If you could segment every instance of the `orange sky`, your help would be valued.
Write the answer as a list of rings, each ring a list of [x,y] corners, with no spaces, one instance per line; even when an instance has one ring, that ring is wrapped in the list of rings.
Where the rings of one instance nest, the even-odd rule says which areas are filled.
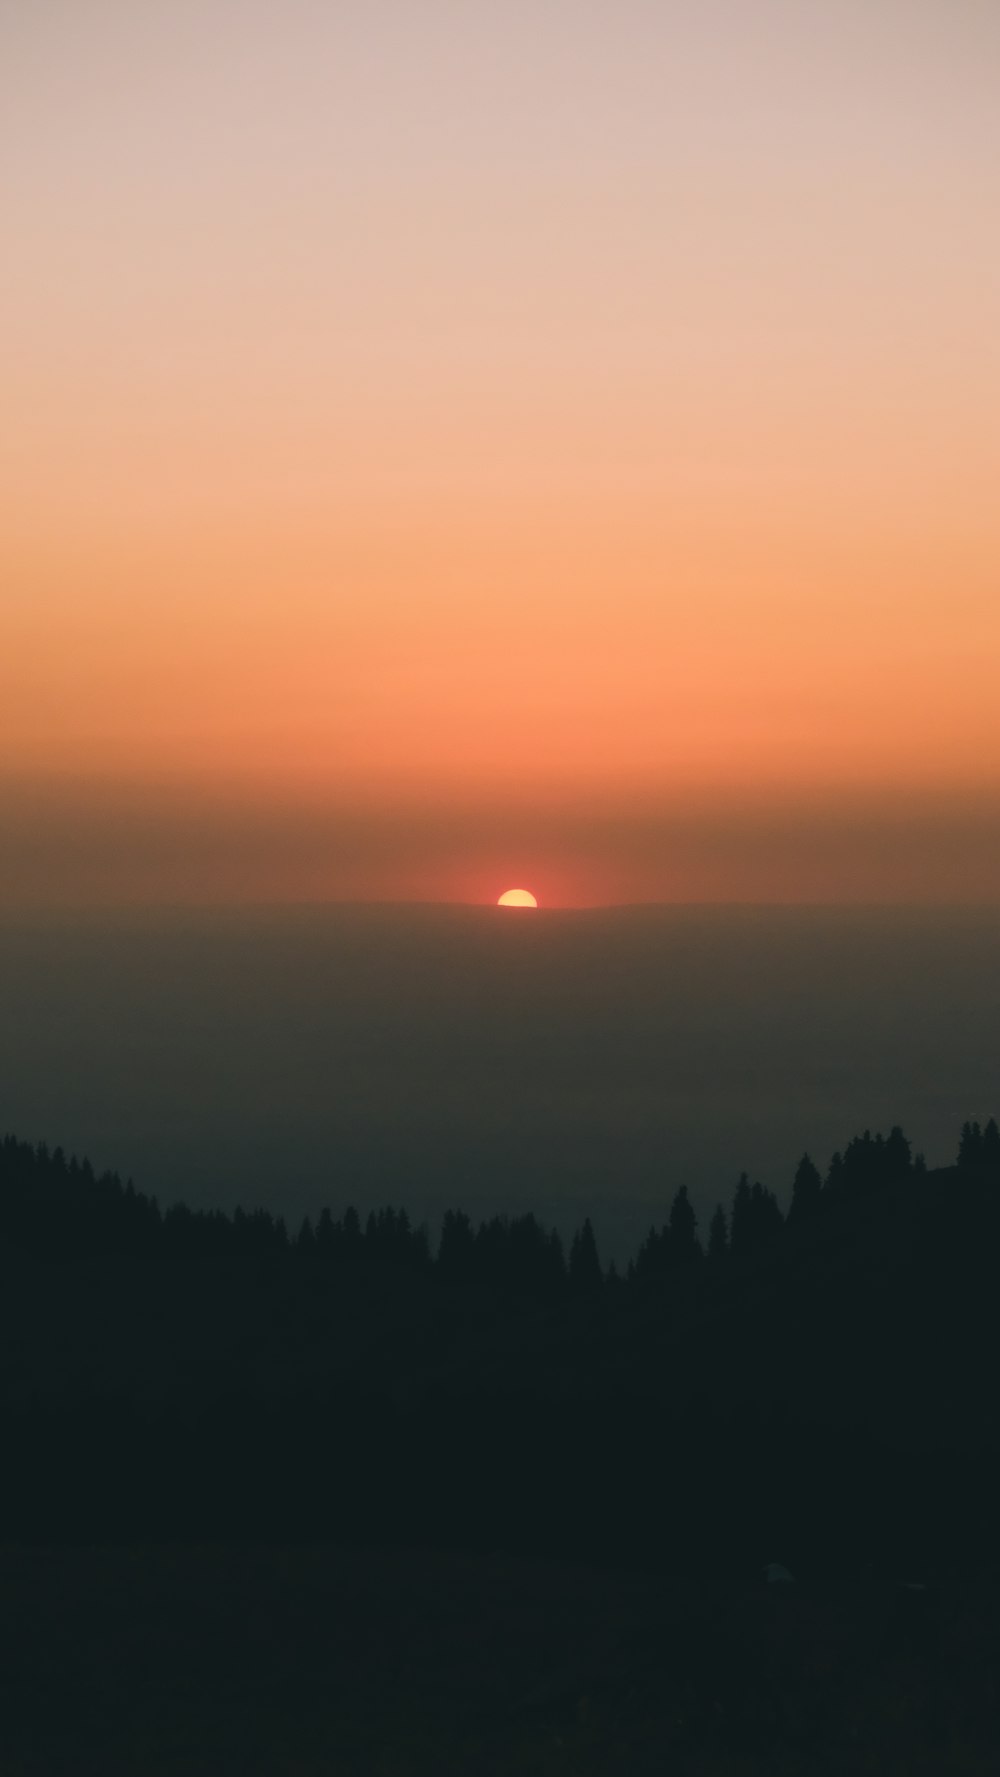
[[[1000,16],[993,5],[710,0],[700,9],[661,3],[327,7],[307,1],[43,1],[0,22],[0,175],[5,217],[5,365],[0,393],[0,901],[349,897],[487,898],[518,880],[566,903],[621,899],[993,899],[1000,893],[1000,726],[995,707],[1000,638],[1000,236]]]

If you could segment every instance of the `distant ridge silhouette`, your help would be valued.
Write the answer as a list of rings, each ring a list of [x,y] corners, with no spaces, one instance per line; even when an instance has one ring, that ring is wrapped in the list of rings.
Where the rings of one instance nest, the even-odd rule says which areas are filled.
[[[446,1210],[435,1255],[426,1223],[414,1227],[405,1209],[386,1206],[369,1214],[363,1226],[353,1205],[337,1217],[325,1206],[314,1225],[308,1215],[291,1237],[284,1219],[264,1209],[193,1210],[179,1199],[165,1209],[113,1172],[96,1173],[90,1161],[6,1134],[0,1141],[0,1237],[14,1248],[50,1258],[105,1254],[163,1258],[256,1257],[293,1254],[308,1260],[384,1262],[438,1272],[449,1280],[488,1278],[532,1288],[572,1285],[579,1291],[607,1281],[589,1218],[571,1238],[568,1263],[559,1234],[543,1228],[532,1214],[492,1217],[476,1227],[462,1210]],[[801,1158],[793,1178],[787,1215],[773,1192],[743,1172],[736,1184],[728,1214],[720,1202],[712,1219],[706,1248],[711,1259],[746,1253],[777,1237],[783,1228],[798,1229],[843,1203],[867,1201],[928,1176],[923,1155],[915,1155],[902,1129],[895,1125],[886,1136],[866,1130],[833,1154],[824,1179],[807,1152]],[[651,1228],[625,1272],[626,1281],[642,1283],[668,1278],[704,1257],[686,1185],[675,1191],[664,1225]],[[960,1179],[1000,1185],[1000,1127],[992,1116],[985,1124],[966,1120],[961,1129],[954,1171]],[[945,1184],[951,1169],[935,1175]]]

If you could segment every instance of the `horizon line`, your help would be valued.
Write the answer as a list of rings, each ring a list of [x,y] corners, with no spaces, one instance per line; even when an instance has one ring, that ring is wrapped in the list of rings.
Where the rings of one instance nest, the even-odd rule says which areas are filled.
[[[798,899],[644,899],[592,902],[539,902],[535,907],[501,908],[496,901],[430,897],[362,897],[354,896],[265,899],[158,900],[0,903],[0,920],[24,917],[161,914],[240,914],[335,910],[418,910],[585,914],[638,911],[772,911],[875,912],[879,911],[944,912],[1000,912],[1000,897],[972,900],[888,899],[814,900]]]

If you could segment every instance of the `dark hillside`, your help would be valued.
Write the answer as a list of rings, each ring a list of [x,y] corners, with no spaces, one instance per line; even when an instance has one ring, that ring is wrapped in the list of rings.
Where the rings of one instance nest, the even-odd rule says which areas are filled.
[[[993,1276],[1000,1237],[1000,1179],[992,1124],[953,1169],[929,1173],[912,1162],[904,1138],[860,1138],[834,1159],[826,1182],[784,1221],[769,1194],[742,1180],[733,1205],[729,1251],[703,1258],[680,1191],[668,1223],[650,1236],[625,1279],[603,1276],[587,1223],[569,1255],[530,1218],[473,1228],[458,1214],[448,1220],[437,1259],[401,1210],[307,1224],[293,1242],[267,1215],[201,1216],[159,1209],[121,1182],[11,1140],[4,1144],[3,1388],[11,1457],[4,1474],[4,1525],[13,1537],[300,1537],[530,1550],[670,1564],[753,1559],[766,1546],[818,1563],[847,1549],[934,1557],[994,1540],[992,1500],[1000,1438],[995,1362],[1000,1345],[1000,1309]]]
[[[589,1224],[564,1249],[530,1217],[473,1227],[458,1211],[446,1218],[437,1253],[401,1211],[322,1217],[292,1238],[267,1215],[205,1216],[159,1208],[117,1180],[10,1139],[0,1146],[0,1336],[4,1457],[0,1478],[0,1756],[5,1777],[212,1773],[579,1773],[596,1777],[679,1768],[697,1777],[828,1777],[831,1771],[988,1774],[996,1770],[1000,1450],[998,1390],[1000,1181],[994,1125],[965,1129],[956,1167],[932,1173],[913,1163],[903,1137],[859,1138],[833,1160],[825,1180],[803,1159],[787,1219],[767,1192],[744,1177],[703,1254],[683,1190],[622,1277],[602,1270]],[[764,1564],[778,1561],[795,1577],[768,1581]]]

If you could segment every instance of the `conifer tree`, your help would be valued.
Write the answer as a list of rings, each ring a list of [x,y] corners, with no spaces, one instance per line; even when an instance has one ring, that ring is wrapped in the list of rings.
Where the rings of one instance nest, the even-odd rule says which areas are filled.
[[[641,1283],[647,1283],[662,1276],[665,1267],[666,1231],[658,1232],[655,1226],[650,1226],[648,1233],[641,1243],[637,1253],[634,1265],[634,1275]]]
[[[575,1233],[571,1244],[569,1266],[569,1280],[574,1293],[582,1295],[592,1295],[600,1290],[603,1279],[594,1233],[590,1219],[586,1218],[581,1229]]]
[[[754,1242],[754,1212],[748,1175],[744,1171],[740,1176],[734,1197],[730,1221],[730,1247],[734,1255],[748,1251]]]
[[[325,1259],[329,1259],[333,1256],[336,1245],[336,1235],[330,1209],[324,1205],[319,1217],[315,1233],[315,1242],[317,1254]]]
[[[563,1244],[557,1230],[551,1229],[546,1241],[548,1273],[554,1286],[559,1286],[565,1283],[567,1276],[567,1264]]]
[[[820,1206],[822,1183],[821,1175],[808,1153],[803,1153],[794,1177],[788,1219],[792,1225],[811,1218]]]
[[[409,1239],[409,1256],[410,1262],[416,1269],[425,1270],[429,1268],[432,1262],[429,1230],[426,1221],[411,1231]]]
[[[755,1181],[751,1191],[752,1221],[753,1241],[756,1243],[766,1239],[779,1230],[783,1224],[783,1218],[775,1195],[759,1181]]]
[[[446,1210],[444,1214],[438,1250],[437,1261],[442,1277],[452,1281],[467,1278],[471,1272],[475,1242],[471,1221],[462,1211]]]
[[[697,1219],[689,1200],[687,1187],[682,1185],[675,1194],[669,1214],[666,1239],[666,1258],[670,1267],[682,1267],[702,1256],[696,1237]]]
[[[728,1249],[728,1232],[726,1215],[721,1202],[716,1208],[709,1226],[708,1251],[708,1256],[710,1260],[716,1261],[724,1257]]]
[[[899,1182],[910,1173],[912,1166],[912,1154],[911,1145],[900,1126],[895,1124],[891,1130],[884,1147],[884,1165],[887,1181],[891,1183]]]
[[[965,1121],[961,1131],[957,1161],[958,1169],[967,1172],[978,1170],[982,1157],[983,1135],[980,1125],[977,1121]]]

